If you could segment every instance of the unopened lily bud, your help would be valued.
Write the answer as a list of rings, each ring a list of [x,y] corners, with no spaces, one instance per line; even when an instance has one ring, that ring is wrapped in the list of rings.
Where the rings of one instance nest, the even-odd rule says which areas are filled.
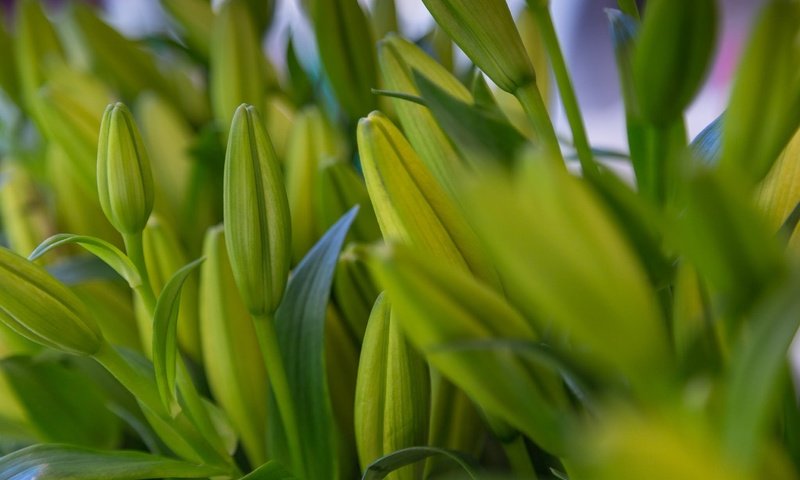
[[[154,188],[149,159],[134,119],[127,107],[121,103],[108,105],[104,113],[101,125],[98,147],[97,164],[97,180],[100,203],[105,215],[118,231],[124,234],[134,234],[143,231],[152,210],[154,201]]]
[[[492,285],[499,285],[495,271],[485,258],[475,236],[458,207],[445,192],[422,162],[400,131],[381,113],[373,113],[361,120],[358,127],[358,145],[368,191],[384,238],[435,254],[487,281]]]
[[[231,125],[225,162],[224,179],[223,207],[226,243],[234,276],[244,302],[251,314],[258,316],[273,313],[279,304],[286,286],[291,256],[291,227],[287,196],[279,163],[263,124],[254,107],[242,104],[236,111]]]
[[[101,331],[91,318],[88,310],[72,292],[54,278],[43,268],[0,246],[0,321],[17,333],[37,343],[72,354],[81,355],[91,355],[98,351],[103,343]]]
[[[519,88],[535,82],[535,74],[517,30],[512,16],[505,0],[422,0],[436,21],[475,64],[483,71],[502,89],[512,93],[516,92]]]
[[[369,319],[360,357],[355,398],[355,432],[359,459],[362,469],[377,459],[399,449],[426,444],[428,430],[429,404],[430,393],[429,388],[428,369],[423,360],[410,346],[401,332],[387,300],[381,295],[376,302]],[[412,467],[406,467],[395,472],[389,477],[395,480],[418,478],[423,464]]]

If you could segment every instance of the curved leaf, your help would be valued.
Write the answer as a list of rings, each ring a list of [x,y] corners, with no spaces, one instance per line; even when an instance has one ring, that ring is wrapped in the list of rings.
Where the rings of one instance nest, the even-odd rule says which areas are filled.
[[[272,460],[262,465],[252,472],[240,479],[241,480],[293,480],[296,478],[283,467],[279,462]]]
[[[136,288],[140,286],[142,282],[141,277],[137,269],[128,257],[116,247],[108,242],[98,238],[89,236],[70,234],[57,234],[45,240],[29,255],[28,259],[32,261],[36,260],[49,251],[62,245],[77,244],[100,259],[112,268],[123,278],[127,281],[131,288]]]
[[[288,284],[284,298],[276,314],[276,330],[284,362],[296,411],[304,413],[297,420],[302,443],[300,456],[306,464],[308,478],[335,478],[337,459],[336,432],[327,382],[324,358],[324,329],[326,313],[335,266],[347,233],[359,208],[355,206],[335,224],[310,251],[296,268]],[[273,438],[280,434],[276,429],[281,423],[276,411],[272,409],[269,424]]]
[[[108,452],[66,445],[35,445],[15,452],[0,458],[0,480],[17,480],[21,479],[52,480],[60,479],[81,480],[133,480],[153,478],[205,478],[226,473],[212,466],[198,465],[158,456],[143,453],[122,451]]]
[[[402,467],[406,466],[433,456],[442,456],[447,458],[458,464],[464,471],[469,479],[476,480],[479,478],[474,466],[474,462],[465,455],[459,452],[435,447],[412,447],[396,451],[377,460],[367,467],[361,480],[380,480],[384,478],[392,472]]]
[[[180,302],[181,290],[189,274],[201,264],[204,258],[200,258],[179,269],[170,279],[164,287],[158,299],[154,313],[153,326],[153,350],[152,355],[157,385],[162,400],[169,411],[173,412],[177,409],[176,388],[177,353],[177,321]]]

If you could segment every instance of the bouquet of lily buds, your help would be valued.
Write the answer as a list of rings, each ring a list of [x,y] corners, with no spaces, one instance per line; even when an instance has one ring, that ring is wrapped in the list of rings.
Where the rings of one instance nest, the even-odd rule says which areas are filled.
[[[714,53],[723,6],[716,0],[625,1],[607,12],[625,108],[629,153],[614,155],[591,146],[546,0],[530,0],[516,18],[504,0],[422,0],[437,23],[424,38],[407,39],[398,25],[395,0],[375,0],[368,10],[356,0],[305,0],[299,3],[317,42],[313,56],[289,39],[283,65],[273,65],[260,47],[273,22],[274,0],[161,0],[171,32],[133,41],[102,21],[100,11],[77,1],[52,10],[40,1],[22,0],[0,24],[0,450],[0,479],[119,480],[193,478],[265,480],[392,479],[726,479],[800,479],[800,406],[788,354],[800,320],[800,0],[765,0],[750,29],[725,112],[694,139],[688,138],[683,114],[702,86]],[[570,132],[557,135],[550,115],[557,90]],[[634,180],[621,180],[608,162],[630,166]],[[468,69],[453,60],[455,45],[470,59]]]

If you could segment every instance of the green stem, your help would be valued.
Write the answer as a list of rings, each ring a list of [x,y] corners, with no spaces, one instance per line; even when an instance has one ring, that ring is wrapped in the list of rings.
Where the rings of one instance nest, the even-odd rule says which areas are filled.
[[[556,134],[545,104],[535,82],[531,82],[518,88],[514,94],[523,107],[531,122],[535,130],[545,152],[552,161],[559,164],[564,165],[564,160]]]
[[[583,119],[571,79],[556,33],[549,8],[545,5],[538,5],[530,1],[528,3],[537,25],[551,64],[564,108],[573,136],[573,140],[584,175],[589,179],[596,174],[598,169],[587,136]]]
[[[300,459],[301,446],[298,423],[287,375],[280,349],[274,324],[274,320],[271,314],[253,315],[256,333],[270,383],[284,427],[292,458],[292,462],[297,472],[304,471],[303,465]]]
[[[538,478],[528,452],[522,435],[517,435],[515,439],[509,442],[503,442],[503,447],[510,464],[515,477],[517,478],[534,480]]]
[[[136,294],[139,296],[151,318],[152,318],[156,305],[156,297],[150,281],[145,262],[143,243],[143,236],[142,231],[134,234],[123,234],[123,239],[127,255],[139,272],[142,282],[135,290]],[[146,350],[150,348],[150,345],[145,345]]]

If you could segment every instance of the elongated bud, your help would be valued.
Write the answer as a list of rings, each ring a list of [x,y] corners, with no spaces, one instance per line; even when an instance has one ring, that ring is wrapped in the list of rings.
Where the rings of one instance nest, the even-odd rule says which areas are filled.
[[[487,74],[501,89],[514,93],[521,87],[535,82],[534,72],[505,0],[422,0],[436,21],[477,66]]]
[[[203,345],[203,361],[212,393],[238,433],[250,461],[257,464],[266,460],[266,432],[267,404],[264,400],[267,394],[267,376],[261,356],[253,323],[236,287],[227,252],[222,227],[213,227],[206,234],[203,255],[207,260],[201,265],[199,318]]]
[[[132,115],[124,104],[116,103],[108,106],[103,114],[98,145],[97,164],[97,183],[101,207],[106,216],[118,231],[124,234],[134,234],[143,230],[152,211],[154,200],[154,190],[149,158]]]
[[[0,246],[0,321],[17,333],[37,343],[69,353],[80,355],[91,355],[98,351],[103,343],[102,335],[98,327],[90,317],[89,312],[76,296],[41,267]]]
[[[356,438],[359,458],[362,468],[384,455],[403,448],[426,444],[428,428],[429,390],[428,370],[423,360],[410,346],[401,332],[387,300],[381,295],[377,300],[370,316],[362,348],[357,379],[355,405]],[[407,467],[399,470],[389,477],[396,480],[418,478],[422,464],[415,467]]]
[[[275,312],[284,293],[290,264],[291,250],[291,227],[287,197],[279,164],[264,126],[254,107],[242,105],[236,110],[229,135],[224,174],[224,217],[226,242],[234,277],[246,306],[253,315],[264,315]]]
[[[396,35],[391,35],[379,43],[379,60],[385,86],[389,90],[420,96],[413,75],[415,70],[458,100],[469,103],[473,101],[472,96],[459,80],[416,45]],[[422,160],[441,185],[451,194],[454,190],[452,186],[454,172],[462,166],[462,160],[428,108],[405,100],[395,99],[393,103],[401,125],[409,141]]]
[[[265,93],[265,61],[255,29],[246,4],[241,0],[231,0],[225,2],[213,22],[210,55],[210,92],[214,117],[221,128],[226,129],[230,124],[233,112],[242,102],[261,106]]]
[[[455,204],[442,189],[398,129],[381,113],[373,113],[361,120],[358,127],[358,145],[368,191],[384,238],[422,250],[434,253],[488,281],[491,285],[498,285],[499,281],[493,268],[484,258],[475,236]]]

